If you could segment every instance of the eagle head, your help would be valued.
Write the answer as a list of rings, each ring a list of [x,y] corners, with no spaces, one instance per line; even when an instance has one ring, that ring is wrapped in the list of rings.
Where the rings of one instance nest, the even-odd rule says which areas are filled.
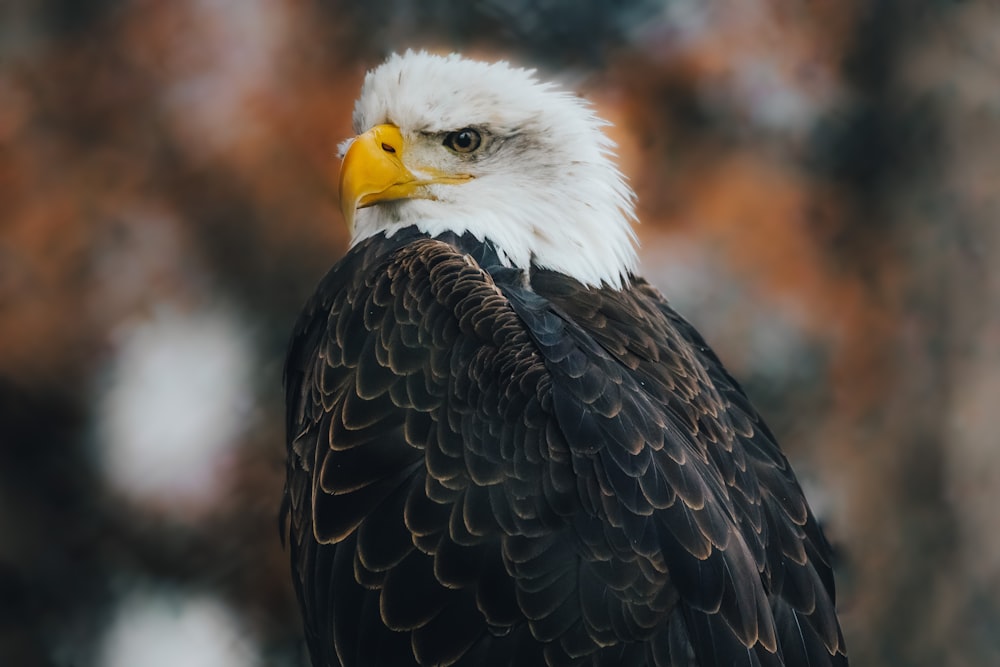
[[[469,233],[494,245],[508,265],[528,270],[535,266],[562,272],[588,285],[620,287],[636,267],[633,194],[613,160],[613,142],[602,132],[607,123],[596,116],[587,102],[551,84],[537,81],[534,71],[517,68],[504,62],[484,63],[454,55],[442,56],[410,51],[395,55],[367,74],[352,119],[357,136],[341,144],[342,162],[339,185],[342,210],[352,234],[352,244],[382,232],[389,235],[412,225],[432,236],[446,232]]]

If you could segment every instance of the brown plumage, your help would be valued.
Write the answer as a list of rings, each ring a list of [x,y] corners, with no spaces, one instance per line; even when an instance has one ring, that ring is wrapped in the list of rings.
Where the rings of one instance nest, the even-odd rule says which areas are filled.
[[[787,462],[760,416],[697,332],[644,280],[630,275],[622,289],[591,288],[552,270],[507,268],[492,243],[448,233],[433,238],[411,227],[388,238],[380,234],[357,243],[323,280],[296,326],[286,368],[288,473],[284,505],[294,578],[314,666],[357,667],[422,665],[503,666],[819,666],[848,664],[835,610],[830,551]]]

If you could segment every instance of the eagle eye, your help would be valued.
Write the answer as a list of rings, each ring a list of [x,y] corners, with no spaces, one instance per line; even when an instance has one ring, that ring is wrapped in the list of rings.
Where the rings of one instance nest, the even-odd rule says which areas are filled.
[[[478,149],[482,140],[480,133],[476,130],[471,128],[462,128],[464,129],[449,133],[445,136],[444,143],[445,146],[457,153],[471,153]]]

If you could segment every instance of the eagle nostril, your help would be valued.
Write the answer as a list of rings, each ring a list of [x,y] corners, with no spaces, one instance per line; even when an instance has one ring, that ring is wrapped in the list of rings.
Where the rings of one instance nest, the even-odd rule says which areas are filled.
[[[396,154],[396,149],[388,143],[382,142],[381,145],[382,150],[388,153],[392,154]]]

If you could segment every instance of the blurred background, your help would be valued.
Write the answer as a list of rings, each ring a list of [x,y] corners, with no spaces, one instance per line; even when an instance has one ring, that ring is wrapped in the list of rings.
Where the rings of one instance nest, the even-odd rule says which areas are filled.
[[[1000,6],[990,0],[627,0],[582,3],[571,0],[172,0],[4,0],[0,5],[0,665],[29,667],[302,666],[306,660],[277,521],[285,458],[280,378],[287,337],[301,304],[346,246],[335,193],[335,143],[350,134],[350,110],[364,72],[391,52],[411,47],[513,60],[584,94],[613,123],[622,165],[639,195],[643,271],[712,342],[772,425],[836,548],[841,615],[854,665],[1000,666],[1000,450],[995,426],[1000,402]]]

